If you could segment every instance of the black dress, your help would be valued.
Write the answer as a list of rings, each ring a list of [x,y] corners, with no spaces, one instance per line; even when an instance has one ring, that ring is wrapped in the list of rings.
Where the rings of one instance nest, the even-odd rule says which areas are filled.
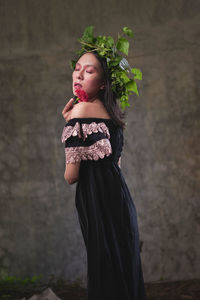
[[[139,245],[139,236],[136,209],[124,178],[120,166],[120,161],[123,144],[123,130],[120,126],[116,126],[111,119],[88,117],[90,118],[73,118],[66,123],[62,133],[62,142],[65,143],[65,153],[66,163],[72,163],[80,161],[79,179],[76,186],[76,190],[75,203],[84,240],[87,252],[87,300],[146,300]]]

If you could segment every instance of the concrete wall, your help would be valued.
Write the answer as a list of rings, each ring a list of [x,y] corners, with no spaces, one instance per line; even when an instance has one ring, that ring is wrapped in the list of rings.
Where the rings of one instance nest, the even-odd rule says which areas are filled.
[[[199,224],[199,185],[200,179],[199,164],[199,124],[200,107],[199,100],[200,92],[199,45],[200,29],[198,25],[200,16],[200,8],[199,1],[143,1],[105,1],[17,0],[0,0],[0,33],[1,37],[0,58],[0,114],[1,137],[0,142],[1,155],[0,160],[1,179],[0,184],[1,195],[0,226],[0,275],[30,276],[42,274],[46,277],[52,274],[71,280],[79,278],[86,281],[86,254],[74,202],[75,192],[75,185],[68,185],[64,179],[64,149],[60,139],[65,122],[61,113],[64,106],[71,96],[71,70],[68,62],[80,46],[77,41],[86,26],[95,25],[95,34],[116,36],[123,26],[128,26],[133,29],[135,36],[131,43],[129,61],[131,65],[140,68],[143,73],[143,79],[138,85],[140,96],[130,97],[131,106],[128,110],[127,123],[122,161],[122,169],[137,209],[140,234],[140,239],[144,242],[141,254],[145,281],[186,279],[200,277],[200,271],[198,267],[200,240],[196,237]]]

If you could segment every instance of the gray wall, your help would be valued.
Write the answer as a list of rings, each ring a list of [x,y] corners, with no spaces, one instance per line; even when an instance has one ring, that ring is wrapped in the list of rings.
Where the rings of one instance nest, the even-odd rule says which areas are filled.
[[[125,141],[122,159],[122,169],[137,209],[140,234],[140,239],[144,242],[141,254],[145,281],[186,279],[200,277],[200,271],[198,267],[200,242],[197,238],[197,231],[199,224],[199,184],[200,180],[199,163],[199,123],[200,107],[199,103],[200,53],[199,41],[200,33],[199,23],[200,13],[200,1],[143,1],[99,1],[17,0],[0,0],[0,24],[1,28],[0,67],[1,76],[0,89],[1,134],[0,145],[1,153],[0,164],[1,176],[0,187],[1,191],[0,230],[0,275],[30,276],[42,274],[47,277],[52,274],[71,280],[78,279],[86,280],[86,254],[74,202],[75,192],[75,185],[68,185],[64,179],[64,149],[60,138],[65,122],[61,113],[64,106],[71,97],[71,70],[68,62],[80,47],[77,41],[86,26],[95,25],[95,34],[116,36],[123,26],[128,26],[133,29],[135,36],[131,42],[129,61],[131,65],[140,68],[143,73],[143,79],[138,85],[140,96],[131,97],[126,122]]]

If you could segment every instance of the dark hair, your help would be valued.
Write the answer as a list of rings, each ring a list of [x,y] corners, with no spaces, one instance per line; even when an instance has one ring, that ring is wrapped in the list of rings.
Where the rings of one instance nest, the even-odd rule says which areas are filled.
[[[104,89],[99,91],[99,97],[100,99],[103,103],[106,109],[114,123],[124,129],[125,127],[125,122],[122,120],[126,117],[126,112],[122,112],[122,111],[117,102],[117,98],[115,93],[112,91],[110,74],[109,70],[107,66],[106,58],[100,57],[97,52],[93,51],[95,52],[90,52],[91,53],[95,55],[95,56],[98,60],[99,61],[103,71],[103,80],[105,83],[105,87]],[[83,55],[88,52],[84,52],[77,60]]]

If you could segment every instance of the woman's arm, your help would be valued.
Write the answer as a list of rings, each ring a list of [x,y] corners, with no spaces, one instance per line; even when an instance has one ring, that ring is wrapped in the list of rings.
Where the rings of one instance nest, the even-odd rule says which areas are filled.
[[[64,108],[62,112],[63,117],[67,123],[69,121],[71,113],[72,113],[73,107],[73,103],[74,99],[72,97],[67,103]]]
[[[73,184],[77,182],[79,178],[80,161],[75,163],[66,163],[66,166],[64,176],[65,180],[70,184]],[[68,114],[68,120],[75,117],[79,118],[80,117],[85,117],[88,110],[88,105],[85,103],[81,103],[74,105],[74,106]],[[66,115],[66,112],[65,113]]]
[[[121,155],[118,161],[118,165],[121,169]]]
[[[96,114],[96,106],[91,103],[81,102],[73,106],[73,108],[68,113],[67,118],[68,120],[72,118],[82,118],[86,117],[95,116]],[[70,163],[66,164],[66,167],[64,175],[65,180],[70,184],[72,184],[78,181],[79,177],[80,162],[75,162],[77,163]],[[64,111],[65,117],[66,115],[66,108]],[[69,102],[69,106],[70,108],[70,104]]]
[[[77,163],[70,163],[66,164],[66,166],[64,176],[65,180],[70,184],[73,184],[77,182],[79,178],[79,172],[80,166],[80,162],[75,162]]]

